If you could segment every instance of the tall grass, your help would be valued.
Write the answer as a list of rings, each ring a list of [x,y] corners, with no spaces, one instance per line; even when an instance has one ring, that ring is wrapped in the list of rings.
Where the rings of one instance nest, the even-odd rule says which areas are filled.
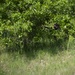
[[[75,73],[75,51],[73,50],[69,50],[71,51],[63,51],[55,55],[53,55],[49,53],[43,51],[39,51],[36,57],[37,58],[28,58],[24,55],[20,55],[17,53],[12,54],[4,53],[0,55],[0,74],[3,75],[74,75]]]
[[[20,54],[18,52],[10,53],[3,51],[4,47],[2,45],[0,48],[0,53],[1,51],[0,58],[0,75],[75,75],[75,56],[74,43],[74,39],[72,37],[69,39],[68,48],[69,49],[61,51],[56,49],[56,47],[52,49],[53,48],[47,48],[46,50],[46,48],[42,50],[40,49],[37,51],[34,50],[32,53],[30,51],[29,55],[24,54],[26,53]],[[51,51],[54,50],[56,51]]]

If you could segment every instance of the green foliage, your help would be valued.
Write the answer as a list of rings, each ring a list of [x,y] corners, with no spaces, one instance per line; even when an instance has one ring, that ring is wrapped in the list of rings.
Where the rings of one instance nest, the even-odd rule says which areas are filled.
[[[5,40],[4,41],[4,45],[5,43],[6,47],[12,50],[25,49],[29,48],[30,47],[36,43],[39,42],[40,44],[41,40],[49,39],[46,43],[49,41],[51,42],[49,43],[54,43],[59,41],[60,40],[66,41],[64,40],[69,39],[69,35],[71,35],[75,37],[75,27],[74,23],[75,11],[74,6],[75,8],[75,2],[74,0],[68,1],[70,0],[56,0],[58,1],[54,0],[46,0],[48,1],[40,0],[2,0],[0,6],[0,35],[1,39]],[[54,30],[54,24],[57,23],[60,25],[60,30]]]

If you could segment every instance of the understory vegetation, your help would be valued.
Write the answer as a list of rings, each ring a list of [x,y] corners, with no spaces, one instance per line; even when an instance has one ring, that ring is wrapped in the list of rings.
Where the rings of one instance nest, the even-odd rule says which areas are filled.
[[[20,54],[16,52],[12,53],[2,52],[0,55],[0,75],[75,75],[75,48],[73,49],[66,50],[59,52],[61,51],[54,52],[56,53],[51,52],[50,53],[51,49],[47,50],[49,49],[39,50],[36,52],[35,51],[31,54],[25,55],[27,54]]]

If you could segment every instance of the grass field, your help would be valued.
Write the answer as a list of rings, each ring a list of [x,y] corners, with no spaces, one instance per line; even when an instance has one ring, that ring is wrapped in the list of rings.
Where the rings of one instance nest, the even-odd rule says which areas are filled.
[[[57,53],[53,54],[51,52],[44,50],[39,50],[37,53],[33,52],[33,55],[26,56],[28,55],[24,54],[18,54],[17,52],[13,53],[1,52],[0,55],[0,75],[75,75],[75,52],[74,48],[72,49],[61,51],[57,51]]]
[[[0,75],[75,75],[75,50],[70,50],[68,51],[63,51],[57,54],[53,55],[49,53],[43,51],[39,51],[36,57],[34,58],[30,57],[32,58],[29,58],[24,55],[20,55],[17,53],[13,54],[3,53],[0,55]]]

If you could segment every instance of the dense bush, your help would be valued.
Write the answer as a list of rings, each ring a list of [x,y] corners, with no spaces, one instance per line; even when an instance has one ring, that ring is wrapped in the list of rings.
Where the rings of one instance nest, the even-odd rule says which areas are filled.
[[[0,36],[4,43],[6,47],[12,50],[25,49],[29,48],[28,49],[32,46],[34,46],[38,44],[44,43],[44,41],[46,45],[49,41],[49,44],[57,42],[60,43],[60,41],[64,41],[69,38],[69,35],[71,35],[75,37],[75,27],[74,23],[75,11],[75,2],[74,0],[68,1],[70,0],[45,0],[47,1],[43,0],[2,0],[0,3]],[[54,24],[57,24],[55,23],[59,24],[60,28],[60,29],[55,30],[54,28]]]

